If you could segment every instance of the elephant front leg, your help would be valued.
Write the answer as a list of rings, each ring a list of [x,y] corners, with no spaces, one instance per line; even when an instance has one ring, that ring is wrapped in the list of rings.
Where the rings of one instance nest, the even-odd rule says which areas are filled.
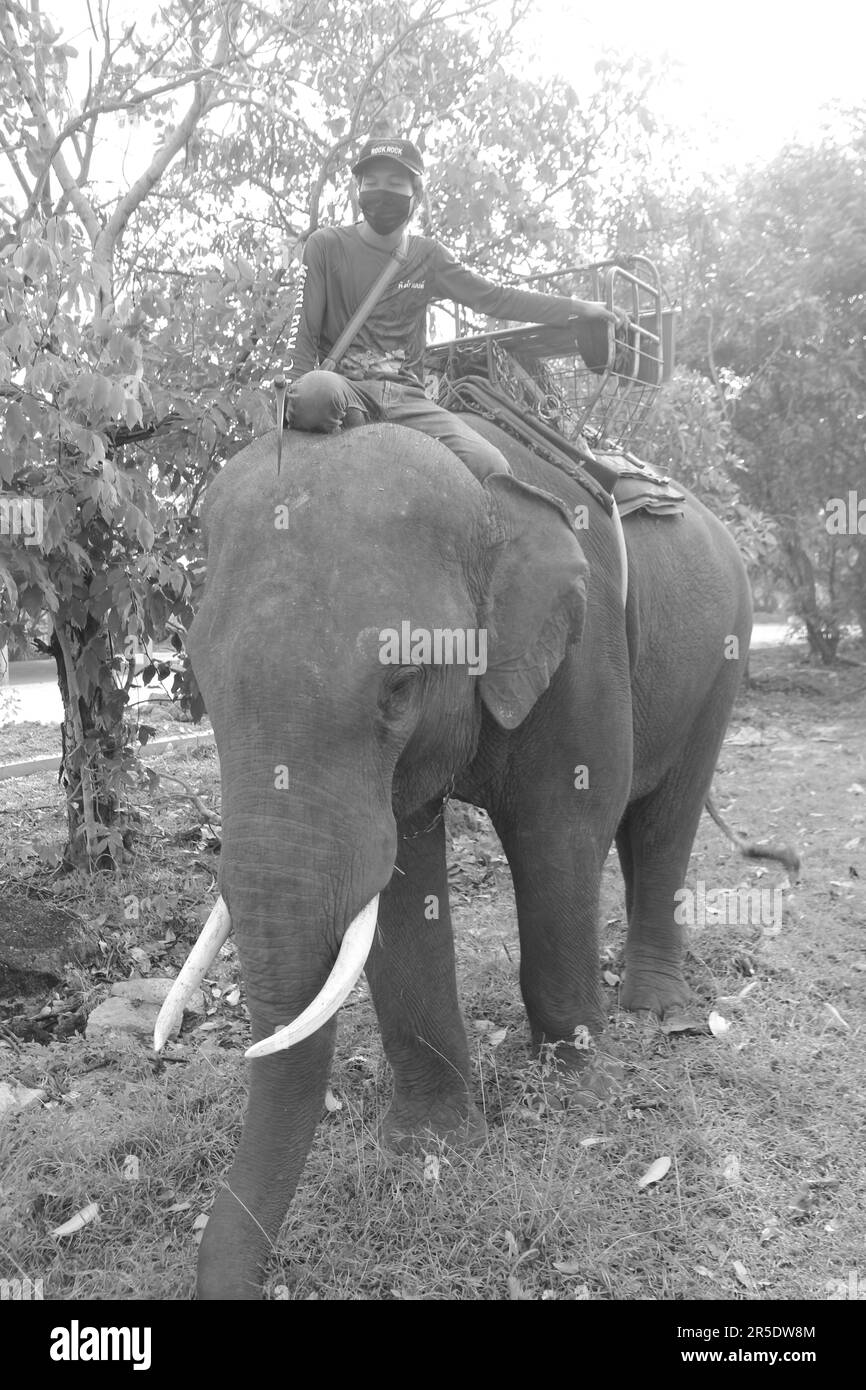
[[[550,1049],[558,1070],[572,1076],[590,1100],[607,1098],[623,1072],[620,1065],[599,1042],[606,1020],[601,991],[597,927],[600,877],[603,849],[594,833],[562,833],[538,806],[518,824],[497,826],[511,867],[517,904],[521,949],[520,983],[534,1044],[541,1050]]]
[[[417,812],[410,824],[401,826],[395,874],[380,901],[379,926],[366,969],[384,1046],[394,1077],[394,1095],[383,1126],[385,1143],[396,1151],[410,1150],[433,1136],[456,1141],[479,1142],[487,1130],[470,1092],[470,1063],[465,1030],[458,1005],[453,940],[448,893],[444,822],[437,801]]]

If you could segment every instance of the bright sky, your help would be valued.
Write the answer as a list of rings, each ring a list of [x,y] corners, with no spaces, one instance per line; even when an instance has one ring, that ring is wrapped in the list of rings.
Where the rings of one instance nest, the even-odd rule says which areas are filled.
[[[673,75],[652,98],[658,113],[689,136],[677,142],[676,155],[688,173],[696,175],[765,160],[792,138],[815,139],[821,126],[821,107],[837,99],[866,112],[866,4],[859,0],[694,0],[534,0],[535,12],[518,30],[528,73],[561,73],[578,89],[592,79],[594,62],[608,49],[660,59],[665,54],[677,64]],[[86,56],[90,34],[85,0],[42,0],[42,8],[81,52],[73,67],[73,88],[86,85]],[[145,133],[118,129],[98,163],[102,169],[122,167],[124,182],[138,175],[151,146]],[[158,7],[153,0],[110,0],[114,26],[135,18],[143,35]],[[505,18],[510,11],[510,0],[494,0]],[[9,180],[4,160],[0,186]],[[446,9],[460,10],[459,0]]]
[[[729,164],[735,167],[770,158],[785,143],[799,137],[807,141],[817,136],[821,123],[820,107],[837,99],[866,113],[866,6],[859,0],[678,0],[534,0],[538,18],[531,24],[532,46],[544,71],[560,72],[578,88],[604,46],[653,58],[666,54],[678,64],[678,72],[653,101],[676,126],[693,129],[707,171]]]

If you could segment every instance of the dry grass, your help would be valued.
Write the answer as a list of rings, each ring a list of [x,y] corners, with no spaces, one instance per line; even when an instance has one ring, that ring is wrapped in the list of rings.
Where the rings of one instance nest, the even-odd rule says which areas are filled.
[[[517,980],[518,941],[507,871],[485,821],[452,817],[457,868],[453,876],[461,994],[476,1057],[476,1091],[490,1126],[487,1146],[475,1155],[438,1150],[438,1163],[391,1159],[377,1143],[377,1126],[388,1098],[389,1079],[365,987],[343,1011],[332,1088],[343,1108],[324,1115],[301,1185],[274,1254],[267,1292],[277,1298],[436,1300],[807,1299],[838,1297],[852,1270],[866,1283],[863,1141],[866,828],[866,716],[843,689],[833,697],[759,690],[741,702],[715,786],[738,829],[797,841],[805,860],[800,883],[786,886],[783,870],[742,861],[707,820],[702,824],[688,880],[716,888],[783,885],[785,909],[780,927],[706,925],[691,932],[687,972],[697,1000],[690,1020],[702,1028],[713,1005],[755,983],[737,1007],[722,1005],[732,1030],[720,1039],[705,1031],[673,1033],[618,1011],[617,984],[606,985],[612,1038],[627,1064],[621,1093],[596,1112],[578,1107],[572,1089],[530,1058]],[[0,1276],[43,1276],[47,1298],[176,1299],[193,1291],[196,1219],[206,1211],[238,1137],[243,1104],[243,1010],[224,1001],[236,967],[222,962],[208,1030],[189,1033],[181,1059],[155,1071],[143,1049],[92,1047],[77,1033],[62,1041],[0,1046],[0,1074],[47,1087],[49,1103],[23,1113],[0,1128]],[[191,933],[208,896],[214,853],[199,841],[178,839],[195,819],[190,803],[173,802],[150,824],[140,861],[120,885],[62,881],[56,899],[102,922],[103,957],[67,985],[85,1012],[118,974],[129,973],[134,946],[145,948],[156,970],[183,954],[174,932]],[[621,884],[611,859],[603,894],[603,968],[617,976],[623,943]],[[215,762],[207,751],[171,762],[171,769],[213,799]],[[134,928],[123,921],[122,897],[135,891],[165,900]],[[55,1239],[48,1233],[90,1202],[99,1205],[99,1219],[71,1237]],[[662,1155],[672,1162],[661,1182],[639,1191],[637,1179]],[[42,891],[48,877],[37,863],[30,868],[31,891]],[[138,1158],[138,1177],[123,1175],[130,1154]]]

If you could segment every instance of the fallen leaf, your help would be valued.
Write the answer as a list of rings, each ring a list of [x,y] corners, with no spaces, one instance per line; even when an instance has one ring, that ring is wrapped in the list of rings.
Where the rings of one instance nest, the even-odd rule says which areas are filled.
[[[562,1274],[571,1275],[579,1274],[584,1267],[585,1261],[575,1260],[555,1260],[552,1267]]]
[[[127,1155],[123,1161],[121,1173],[123,1181],[138,1181],[140,1174],[140,1163],[137,1155]]]
[[[591,1135],[579,1141],[580,1147],[589,1148],[604,1143],[611,1142],[607,1136],[597,1135]]]
[[[661,1031],[667,1035],[703,1032],[704,1025],[683,1015],[664,1017],[660,1025]]]
[[[435,1155],[429,1154],[424,1155],[423,1180],[435,1184],[439,1182],[440,1170],[440,1161]]]
[[[850,1026],[833,1005],[825,1002],[824,1007],[829,1013],[836,1027],[841,1029],[850,1031]]]
[[[766,1225],[762,1230],[760,1234],[760,1241],[764,1244],[781,1234],[779,1221],[777,1217],[771,1217]]]
[[[96,1219],[98,1215],[98,1207],[97,1203],[91,1203],[83,1208],[66,1222],[49,1233],[52,1237],[63,1237],[74,1234]]]
[[[324,1103],[327,1112],[333,1113],[342,1110],[344,1104],[334,1094],[330,1088],[327,1088]]]
[[[725,1180],[731,1183],[737,1183],[741,1181],[740,1168],[740,1162],[737,1154],[731,1153],[726,1156],[723,1167],[723,1176]]]
[[[637,1185],[640,1190],[659,1182],[667,1175],[671,1167],[671,1157],[663,1156],[656,1160],[638,1181]]]
[[[735,1259],[732,1264],[737,1280],[746,1288],[753,1291],[755,1287],[754,1281],[741,1261]]]
[[[191,1201],[182,1201],[173,1204],[166,1208],[166,1214],[175,1214],[190,1209],[192,1205]]]
[[[225,996],[225,1002],[231,1006],[235,1006],[239,1003],[240,997],[240,990],[236,987],[230,990]]]
[[[496,1048],[504,1041],[508,1031],[507,1027],[496,1029],[487,1034],[487,1041],[491,1047]]]
[[[720,1038],[726,1035],[730,1031],[731,1023],[715,1010],[709,1014],[708,1023],[709,1028],[714,1037]]]
[[[504,1233],[509,1256],[512,1259],[516,1258],[519,1252],[519,1247],[516,1238],[510,1229],[506,1229]]]
[[[620,976],[613,971],[605,970],[602,973],[602,977],[606,984],[612,987],[617,986],[620,982]]]
[[[508,1275],[508,1293],[510,1301],[531,1301],[516,1276]]]
[[[14,1082],[10,1084],[3,1081],[0,1085],[0,1115],[8,1111],[13,1112],[18,1111],[43,1100],[46,1094],[45,1090],[40,1088],[35,1089],[29,1088],[20,1083]]]

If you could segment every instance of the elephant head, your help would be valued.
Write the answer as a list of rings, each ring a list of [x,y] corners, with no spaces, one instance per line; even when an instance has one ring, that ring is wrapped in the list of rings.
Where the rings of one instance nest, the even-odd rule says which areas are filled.
[[[205,596],[189,637],[192,662],[215,732],[221,765],[223,844],[220,877],[222,902],[178,983],[168,1014],[191,981],[200,980],[232,921],[254,1030],[249,1103],[239,1152],[214,1208],[200,1248],[199,1293],[207,1297],[258,1297],[264,1262],[300,1175],[321,1111],[335,1035],[334,1014],[360,973],[375,929],[376,899],[393,874],[398,821],[437,795],[475,756],[484,719],[507,731],[522,723],[583,627],[587,566],[565,510],[546,494],[501,474],[479,483],[444,447],[419,433],[388,425],[375,425],[340,436],[292,436],[277,477],[273,439],[258,442],[231,460],[211,488],[204,513],[209,562]],[[463,661],[416,636],[425,634],[469,635]]]

